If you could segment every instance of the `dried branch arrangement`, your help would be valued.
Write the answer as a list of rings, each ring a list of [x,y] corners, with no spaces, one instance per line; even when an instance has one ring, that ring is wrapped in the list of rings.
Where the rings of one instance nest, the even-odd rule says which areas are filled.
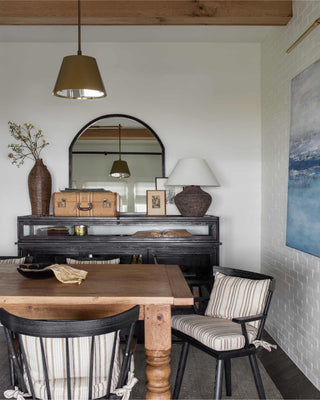
[[[11,135],[18,143],[7,145],[12,151],[7,155],[11,160],[12,164],[17,165],[18,167],[24,163],[25,159],[31,159],[35,161],[40,159],[40,154],[45,147],[50,144],[45,140],[41,129],[37,130],[36,129],[33,124],[27,123],[20,125],[9,121],[9,130]]]

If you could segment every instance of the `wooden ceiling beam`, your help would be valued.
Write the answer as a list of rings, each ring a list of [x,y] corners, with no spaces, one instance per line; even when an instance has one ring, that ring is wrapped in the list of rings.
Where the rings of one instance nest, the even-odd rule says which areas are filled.
[[[81,4],[83,25],[286,25],[292,16],[292,0],[222,0],[218,1],[210,0],[100,0],[82,0]],[[77,21],[77,7],[76,0],[0,0],[0,25],[75,25]]]
[[[94,127],[86,130],[77,140],[118,140],[119,136],[119,131],[118,127],[110,128],[111,127],[102,128],[104,127],[94,128]],[[156,141],[155,137],[148,129],[144,128],[121,128],[121,140],[141,140]]]

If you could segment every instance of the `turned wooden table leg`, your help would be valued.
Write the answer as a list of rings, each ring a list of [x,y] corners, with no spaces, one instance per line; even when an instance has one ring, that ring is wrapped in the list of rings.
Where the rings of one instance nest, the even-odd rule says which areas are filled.
[[[146,374],[147,388],[146,399],[167,400],[171,398],[169,381],[171,369],[170,366],[171,339],[171,305],[150,305],[145,307],[145,340],[146,360],[147,364],[146,369]]]

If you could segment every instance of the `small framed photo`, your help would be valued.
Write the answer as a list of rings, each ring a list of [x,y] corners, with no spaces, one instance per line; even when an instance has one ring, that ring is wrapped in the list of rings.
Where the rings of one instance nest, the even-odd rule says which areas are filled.
[[[166,186],[166,183],[168,179],[167,177],[156,177],[155,180],[155,184],[156,190],[165,190],[166,192],[166,211],[167,215],[180,215],[180,213],[175,204],[174,201],[175,196],[182,191],[183,188],[178,186]]]
[[[150,216],[165,216],[166,214],[166,194],[165,190],[147,190],[147,215]]]

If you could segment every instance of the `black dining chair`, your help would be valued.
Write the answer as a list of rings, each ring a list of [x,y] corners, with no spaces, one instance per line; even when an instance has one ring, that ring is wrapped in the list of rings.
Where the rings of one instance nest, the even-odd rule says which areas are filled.
[[[4,327],[10,357],[14,370],[15,389],[6,391],[6,397],[21,395],[30,396],[34,399],[55,399],[59,400],[72,399],[82,400],[104,398],[108,400],[113,393],[120,399],[128,399],[132,388],[137,381],[133,372],[134,367],[133,358],[133,336],[135,324],[139,317],[139,306],[135,306],[129,310],[113,316],[92,320],[70,320],[66,321],[58,320],[34,320],[18,317],[0,308],[0,321]],[[127,329],[129,333],[126,342],[124,350],[122,351],[119,337],[121,329]]]
[[[260,399],[265,399],[265,393],[256,357],[256,352],[263,348],[271,349],[269,344],[261,340],[262,334],[275,285],[274,277],[253,272],[221,267],[213,267],[213,285],[209,301],[203,314],[173,315],[172,320],[173,334],[182,340],[183,342],[173,395],[173,399],[178,399],[185,369],[190,344],[212,356],[217,360],[215,376],[214,393],[214,399],[221,399],[222,394],[223,374],[224,370],[227,396],[231,396],[231,359],[241,357],[249,357],[250,363],[258,393]]]

